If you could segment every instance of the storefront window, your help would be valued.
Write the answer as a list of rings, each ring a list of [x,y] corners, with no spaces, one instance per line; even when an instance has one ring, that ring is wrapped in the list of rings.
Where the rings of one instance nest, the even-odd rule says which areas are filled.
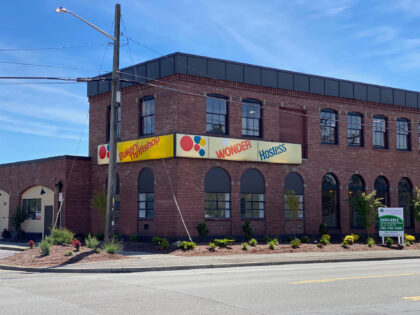
[[[412,193],[413,187],[410,180],[407,178],[401,178],[398,184],[398,206],[403,208],[404,210],[404,224],[405,228],[412,228],[413,226],[413,214],[411,210]]]
[[[285,211],[284,215],[286,219],[292,219],[292,212],[290,208],[290,204],[288,199],[290,195],[291,198],[296,198],[299,206],[297,216],[298,219],[303,219],[304,215],[304,188],[303,181],[300,175],[296,173],[291,173],[286,176],[284,188],[284,211]]]
[[[322,218],[323,222],[328,226],[326,227],[334,228],[338,228],[339,216],[339,188],[335,176],[331,174],[326,174],[322,180]]]
[[[204,199],[205,217],[206,219],[213,218],[230,218],[231,204],[230,196],[231,186],[230,179],[228,173],[223,169],[219,167],[215,167],[208,171],[205,177],[205,186]]]
[[[262,175],[258,170],[254,169],[249,169],[245,171],[241,178],[240,196],[241,208],[241,218],[246,219],[256,219],[265,217],[265,183],[264,179]]]
[[[140,172],[138,180],[138,218],[147,218],[149,219],[154,217],[154,176],[152,170],[149,168],[145,168]]]
[[[353,175],[350,180],[348,185],[349,205],[350,209],[351,225],[352,228],[362,228],[360,215],[358,214],[356,206],[354,203],[353,198],[359,198],[361,195],[365,190],[365,185],[363,179],[358,175]]]

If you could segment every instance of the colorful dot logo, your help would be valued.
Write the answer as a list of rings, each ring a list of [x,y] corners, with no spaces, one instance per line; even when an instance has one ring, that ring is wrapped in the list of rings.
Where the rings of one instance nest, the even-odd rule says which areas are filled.
[[[180,139],[180,145],[182,149],[183,150],[187,152],[191,151],[192,150],[197,151],[200,156],[204,156],[206,151],[202,148],[206,143],[205,139],[200,136],[195,136],[193,137],[185,135]]]
[[[99,151],[99,158],[102,160],[106,158],[109,158],[109,143],[108,145],[104,145],[100,146]]]

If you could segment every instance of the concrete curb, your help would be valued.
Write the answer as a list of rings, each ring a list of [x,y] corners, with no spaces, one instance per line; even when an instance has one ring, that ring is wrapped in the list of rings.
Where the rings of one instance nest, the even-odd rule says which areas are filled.
[[[4,250],[19,251],[23,251],[27,248],[24,247],[18,246],[16,246],[0,245],[0,250]]]
[[[4,265],[0,265],[0,270],[46,273],[128,273],[140,272],[163,271],[187,270],[202,269],[209,269],[224,268],[241,267],[264,266],[286,265],[295,264],[305,264],[326,263],[349,262],[378,261],[414,259],[420,259],[420,256],[416,255],[414,256],[388,257],[343,258],[336,258],[300,260],[281,261],[261,262],[233,263],[184,265],[174,266],[146,267],[97,268],[82,268],[78,269],[68,268],[46,267],[27,267]]]

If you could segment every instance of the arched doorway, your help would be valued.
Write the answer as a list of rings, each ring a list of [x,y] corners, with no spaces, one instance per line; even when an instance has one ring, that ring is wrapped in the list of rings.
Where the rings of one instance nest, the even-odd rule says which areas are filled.
[[[8,231],[9,213],[9,195],[6,191],[0,190],[0,239],[2,238],[1,235],[1,231],[2,233],[4,229],[7,229]]]

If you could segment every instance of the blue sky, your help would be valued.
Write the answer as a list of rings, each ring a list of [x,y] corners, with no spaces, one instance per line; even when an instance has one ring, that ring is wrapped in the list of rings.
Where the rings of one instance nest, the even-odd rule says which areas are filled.
[[[324,0],[232,1],[162,0],[148,1],[122,0],[122,43],[120,63],[123,67],[177,51],[326,76],[377,84],[418,91],[420,80],[420,0]],[[81,0],[63,1],[50,0],[34,1],[15,0],[3,2],[0,14],[3,30],[0,34],[0,76],[37,76],[88,77],[112,70],[112,47],[105,37],[69,14],[54,13],[54,8],[61,6],[73,11],[108,32],[113,33],[114,1]],[[85,84],[52,84],[45,82],[30,84],[26,81],[0,81],[0,164],[66,154],[73,155],[88,155],[88,103]],[[149,50],[131,41],[127,42],[126,35],[153,49]]]

